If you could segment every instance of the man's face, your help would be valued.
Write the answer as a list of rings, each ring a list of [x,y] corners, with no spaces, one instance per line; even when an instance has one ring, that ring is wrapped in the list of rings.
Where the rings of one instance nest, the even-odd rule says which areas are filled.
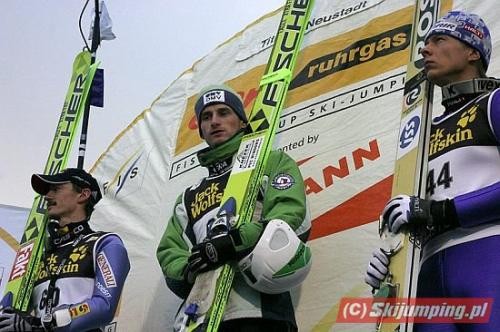
[[[63,183],[65,184],[51,185],[49,192],[45,195],[47,202],[47,208],[48,216],[52,219],[58,220],[60,221],[65,219],[70,220],[73,218],[78,218],[82,208],[82,203],[88,199],[89,189],[83,189],[80,193],[76,191],[71,183]]]
[[[424,64],[426,73],[429,80],[439,86],[443,86],[452,83],[471,79],[478,76],[477,70],[473,62],[481,58],[479,54],[476,50],[469,47],[457,39],[447,35],[441,34],[431,35],[427,40],[425,46],[422,50],[422,54],[424,58]]]
[[[236,134],[240,129],[245,127],[246,125],[229,106],[220,103],[210,105],[204,108],[200,117],[200,126],[203,137],[209,146],[215,146],[223,143]]]

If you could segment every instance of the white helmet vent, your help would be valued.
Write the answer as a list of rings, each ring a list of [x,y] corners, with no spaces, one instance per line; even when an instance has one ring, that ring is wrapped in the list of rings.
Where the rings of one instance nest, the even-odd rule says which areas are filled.
[[[301,241],[289,225],[282,220],[276,219],[272,219],[267,225],[260,239],[251,253],[238,262],[238,266],[245,280],[251,287],[260,292],[268,294],[275,294],[288,291],[297,286],[305,279],[311,267],[311,253],[310,248]]]
[[[290,242],[288,238],[288,235],[281,229],[276,229],[276,230],[272,236],[272,237],[269,244],[271,250],[278,250],[283,248],[287,246]]]

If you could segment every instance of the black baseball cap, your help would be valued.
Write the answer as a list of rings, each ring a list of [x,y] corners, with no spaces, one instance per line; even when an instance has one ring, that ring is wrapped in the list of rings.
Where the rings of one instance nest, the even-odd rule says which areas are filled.
[[[74,168],[67,168],[61,172],[53,175],[33,174],[31,178],[31,184],[34,191],[42,195],[46,195],[49,191],[51,185],[54,185],[68,183],[72,183],[82,188],[89,188],[91,191],[91,200],[95,205],[102,197],[99,186],[96,179],[91,175],[82,169]]]

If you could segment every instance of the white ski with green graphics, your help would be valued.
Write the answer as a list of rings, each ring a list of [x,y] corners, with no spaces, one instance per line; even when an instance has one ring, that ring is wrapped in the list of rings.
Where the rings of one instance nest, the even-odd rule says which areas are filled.
[[[439,17],[440,7],[440,1],[416,0],[414,13],[410,46],[410,57],[407,69],[395,167],[391,197],[402,194],[425,197],[429,140],[432,114],[433,92],[433,86],[426,78],[421,50],[424,45],[424,40],[427,33]],[[390,256],[389,274],[379,290],[375,295],[375,301],[389,301],[391,297],[405,301],[416,296],[416,291],[420,249],[412,234],[404,233],[392,236],[385,225],[381,222],[379,231],[384,243],[384,249]],[[382,317],[377,323],[376,331],[412,331],[414,327],[410,319],[398,324]]]
[[[45,236],[45,229],[47,220],[45,199],[38,194],[34,199],[13,265],[6,288],[6,292],[2,306],[9,306],[25,312],[28,308],[34,283],[37,277],[37,272],[43,249]],[[73,65],[72,75],[47,162],[43,174],[54,174],[63,170],[67,165],[70,151],[75,135],[96,70],[99,63],[91,64],[91,54],[87,51],[83,51],[76,56]]]
[[[221,202],[221,207],[229,200],[234,200],[236,204],[236,222],[233,228],[251,221],[255,207],[258,192],[267,160],[271,150],[280,115],[302,41],[313,5],[313,0],[287,0],[283,12],[271,54],[264,74],[261,80],[258,94],[249,117],[250,133],[243,137],[232,171]],[[224,314],[227,300],[230,293],[235,272],[233,267],[227,264],[217,270],[209,271],[198,276],[191,292],[186,302],[187,307],[191,306],[191,312],[185,313],[183,326],[180,330],[191,331],[217,331]]]

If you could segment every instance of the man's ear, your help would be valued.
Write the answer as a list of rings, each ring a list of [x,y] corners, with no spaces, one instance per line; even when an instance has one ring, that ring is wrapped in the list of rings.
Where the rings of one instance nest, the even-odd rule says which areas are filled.
[[[240,120],[240,128],[242,129],[247,127],[248,125],[248,123],[243,122],[245,121]]]
[[[472,61],[476,61],[481,59],[481,55],[478,50],[477,50],[473,48],[469,47],[469,60]]]
[[[90,188],[82,188],[82,191],[78,194],[80,194],[79,202],[84,202],[90,199],[91,195],[91,191]]]

